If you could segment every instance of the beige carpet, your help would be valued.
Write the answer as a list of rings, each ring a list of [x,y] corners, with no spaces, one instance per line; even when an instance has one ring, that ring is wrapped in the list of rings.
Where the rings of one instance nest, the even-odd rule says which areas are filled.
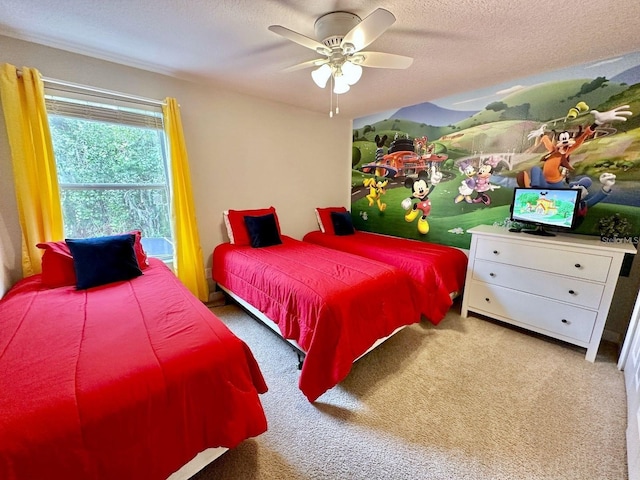
[[[584,360],[585,350],[519,331],[487,320],[459,317],[459,301],[437,328],[425,321],[407,328],[357,362],[346,380],[311,405],[297,388],[298,375],[296,355],[286,344],[234,305],[212,308],[213,312],[248,343],[260,365],[270,390],[262,398],[269,425],[268,432],[226,453],[193,479],[534,479],[619,480],[627,478],[625,433],[626,409],[623,374],[617,370],[615,348],[603,346],[594,365]]]

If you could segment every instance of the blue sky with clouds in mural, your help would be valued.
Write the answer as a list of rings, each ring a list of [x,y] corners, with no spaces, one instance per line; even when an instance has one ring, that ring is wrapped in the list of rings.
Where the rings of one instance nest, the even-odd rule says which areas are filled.
[[[431,103],[439,107],[451,110],[470,111],[480,111],[488,104],[518,90],[539,84],[560,79],[565,80],[570,79],[593,78],[603,76],[609,79],[640,65],[640,51],[608,59],[569,67],[503,83],[486,88],[458,94],[443,98],[433,100],[425,103]],[[365,125],[387,118],[391,118],[400,108],[354,119],[354,128],[360,128]],[[640,67],[636,72],[638,76],[635,83],[640,83]],[[433,124],[438,123],[430,123],[429,119],[423,119],[428,123]]]

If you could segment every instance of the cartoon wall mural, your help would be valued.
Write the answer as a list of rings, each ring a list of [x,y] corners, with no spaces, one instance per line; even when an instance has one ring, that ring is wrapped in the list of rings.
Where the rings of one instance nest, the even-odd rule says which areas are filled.
[[[606,60],[569,68],[446,98],[354,120],[353,147],[359,150],[360,159],[352,171],[352,218],[357,229],[469,248],[469,228],[481,224],[506,224],[515,187],[580,189],[580,221],[575,234],[626,236],[636,243],[640,232],[640,52]]]

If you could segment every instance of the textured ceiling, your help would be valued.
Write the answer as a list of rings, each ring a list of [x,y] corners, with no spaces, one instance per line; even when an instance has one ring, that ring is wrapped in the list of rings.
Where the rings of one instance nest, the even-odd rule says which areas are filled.
[[[414,57],[414,64],[406,70],[365,69],[361,81],[339,99],[341,115],[355,118],[403,106],[415,104],[544,72],[640,50],[640,0],[582,0],[573,2],[556,0],[438,0],[340,1],[318,0],[120,0],[98,1],[64,0],[3,0],[0,4],[0,34],[228,89],[328,114],[330,97],[328,89],[321,90],[312,81],[309,69],[286,73],[280,70],[297,63],[317,58],[314,52],[268,31],[268,25],[277,24],[314,38],[314,22],[320,15],[339,10],[352,12],[363,18],[379,7],[390,10],[398,20],[366,49]]]

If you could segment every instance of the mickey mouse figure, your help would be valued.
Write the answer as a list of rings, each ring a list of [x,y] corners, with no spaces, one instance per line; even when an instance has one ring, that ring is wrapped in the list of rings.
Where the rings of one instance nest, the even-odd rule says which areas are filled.
[[[388,137],[384,134],[382,137],[376,134],[375,139],[376,146],[375,161],[376,165],[384,165],[384,149],[385,143]],[[376,168],[374,172],[375,176],[391,176],[387,170],[383,168]]]
[[[423,235],[429,233],[429,225],[427,218],[431,210],[431,203],[428,197],[435,187],[442,180],[443,174],[437,171],[435,167],[431,167],[431,178],[426,171],[421,171],[416,178],[407,178],[405,181],[405,187],[412,190],[412,196],[403,200],[401,204],[402,208],[407,211],[404,217],[407,222],[412,222],[420,215],[417,226],[418,231]],[[414,197],[418,202],[413,202]]]

